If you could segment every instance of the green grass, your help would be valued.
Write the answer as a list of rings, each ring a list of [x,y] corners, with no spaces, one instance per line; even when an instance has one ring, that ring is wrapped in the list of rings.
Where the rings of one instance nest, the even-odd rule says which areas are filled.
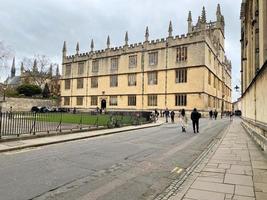
[[[78,124],[91,125],[98,123],[99,126],[107,126],[108,122],[110,119],[110,115],[91,115],[84,113],[80,114],[62,113],[62,123]],[[61,113],[51,113],[39,114],[38,112],[36,119],[38,121],[54,122],[58,122],[58,124],[61,120]],[[122,125],[131,125],[135,119],[134,117],[128,116],[113,116],[114,118],[120,120]],[[138,119],[143,122],[144,122],[144,119]]]

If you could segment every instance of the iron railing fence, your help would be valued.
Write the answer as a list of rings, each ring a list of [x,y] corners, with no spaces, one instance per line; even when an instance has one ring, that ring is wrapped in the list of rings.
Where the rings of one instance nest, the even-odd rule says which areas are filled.
[[[150,122],[149,114],[150,116],[150,112],[111,112],[104,114],[99,114],[88,112],[76,112],[75,114],[71,113],[57,112],[58,113],[50,112],[45,113],[31,112],[0,112],[0,138],[8,136],[15,136],[19,137],[21,135],[34,135],[38,133],[46,133],[48,134],[53,132],[58,133],[65,132],[82,131],[95,129],[102,128],[113,128],[122,126],[127,125],[137,125]]]

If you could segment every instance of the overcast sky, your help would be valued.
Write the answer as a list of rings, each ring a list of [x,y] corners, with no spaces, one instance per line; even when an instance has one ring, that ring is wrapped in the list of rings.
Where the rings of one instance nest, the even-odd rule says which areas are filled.
[[[110,35],[111,41],[111,46],[124,45],[125,30],[129,32],[129,43],[143,42],[144,38],[145,27],[148,26],[150,33],[150,39],[155,39],[167,37],[167,33],[169,21],[172,20],[174,35],[178,35],[187,33],[187,21],[188,11],[191,10],[194,23],[196,23],[197,17],[201,14],[202,6],[206,6],[207,16],[207,20],[216,20],[216,6],[220,2],[222,13],[225,17],[225,35],[226,39],[225,43],[227,56],[231,59],[233,67],[232,76],[233,87],[240,82],[240,20],[239,20],[241,0],[7,0],[0,0],[0,39],[13,48],[15,52],[17,63],[17,67],[19,70],[19,62],[24,56],[31,57],[35,54],[45,54],[54,62],[61,63],[62,49],[63,41],[67,40],[67,46],[68,54],[74,53],[77,41],[80,41],[80,52],[84,52],[89,51],[90,41],[93,37],[95,44],[95,49],[101,49],[106,47],[106,41],[107,35]],[[1,82],[6,76],[1,70]],[[233,91],[234,98],[238,96],[237,92]]]

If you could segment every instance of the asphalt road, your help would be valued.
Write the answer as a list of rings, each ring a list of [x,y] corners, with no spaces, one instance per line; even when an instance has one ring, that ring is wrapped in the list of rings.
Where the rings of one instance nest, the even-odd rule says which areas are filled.
[[[201,120],[200,134],[194,134],[191,127],[189,129],[187,133],[182,133],[177,124],[165,124],[159,127],[114,134],[107,136],[52,145],[31,149],[27,149],[15,152],[9,152],[0,154],[0,200],[26,200],[30,199],[35,200],[94,200],[132,200],[153,199],[165,189],[171,182],[179,177],[182,171],[190,165],[215,137],[219,137],[219,133],[226,128],[229,123],[228,120],[205,120]]]

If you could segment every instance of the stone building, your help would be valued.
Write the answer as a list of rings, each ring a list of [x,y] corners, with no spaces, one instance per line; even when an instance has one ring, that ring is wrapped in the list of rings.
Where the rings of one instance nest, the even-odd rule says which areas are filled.
[[[11,88],[15,88],[21,84],[21,80],[19,75],[18,77],[16,74],[15,57],[14,56],[12,63],[11,69],[11,73],[9,77],[5,80],[4,84],[9,87]]]
[[[241,75],[242,107],[242,113],[244,122],[254,130],[261,134],[267,131],[267,107],[265,103],[267,102],[267,88],[266,90],[267,82],[267,13],[267,0],[243,0],[241,8],[241,47],[242,51],[241,54]]]
[[[225,56],[224,42],[225,38],[224,31],[225,22],[219,4],[216,11],[217,20],[213,22],[207,22],[205,8],[203,7],[202,13],[195,25],[193,25],[192,16],[190,11],[188,17],[188,34],[179,36],[173,36],[173,27],[171,21],[168,30],[168,37],[155,40],[149,40],[149,30],[147,26],[145,33],[145,41],[137,44],[129,44],[128,32],[126,32],[124,45],[119,47],[111,47],[111,41],[108,35],[106,49],[95,51],[93,39],[91,42],[91,51],[84,53],[79,53],[79,43],[77,43],[75,55],[67,55],[66,41],[63,47],[61,90],[62,106],[92,109],[97,107],[118,110],[118,109],[129,110],[142,110],[165,109],[166,107],[172,110],[179,110],[183,108],[187,110],[191,110],[195,107],[203,112],[214,109],[227,111],[231,109],[231,63]]]
[[[41,86],[39,87],[44,88],[45,83],[48,83],[51,94],[58,96],[60,95],[60,78],[59,69],[57,66],[56,72],[57,73],[53,74],[53,69],[51,64],[50,67],[48,71],[46,72],[39,71],[37,66],[37,62],[35,59],[33,64],[32,69],[25,69],[22,61],[20,68],[20,75],[16,75],[16,65],[15,58],[13,58],[13,60],[11,68],[11,74],[4,82],[4,86],[8,88],[12,88],[16,89],[19,85],[24,84],[31,84]]]

